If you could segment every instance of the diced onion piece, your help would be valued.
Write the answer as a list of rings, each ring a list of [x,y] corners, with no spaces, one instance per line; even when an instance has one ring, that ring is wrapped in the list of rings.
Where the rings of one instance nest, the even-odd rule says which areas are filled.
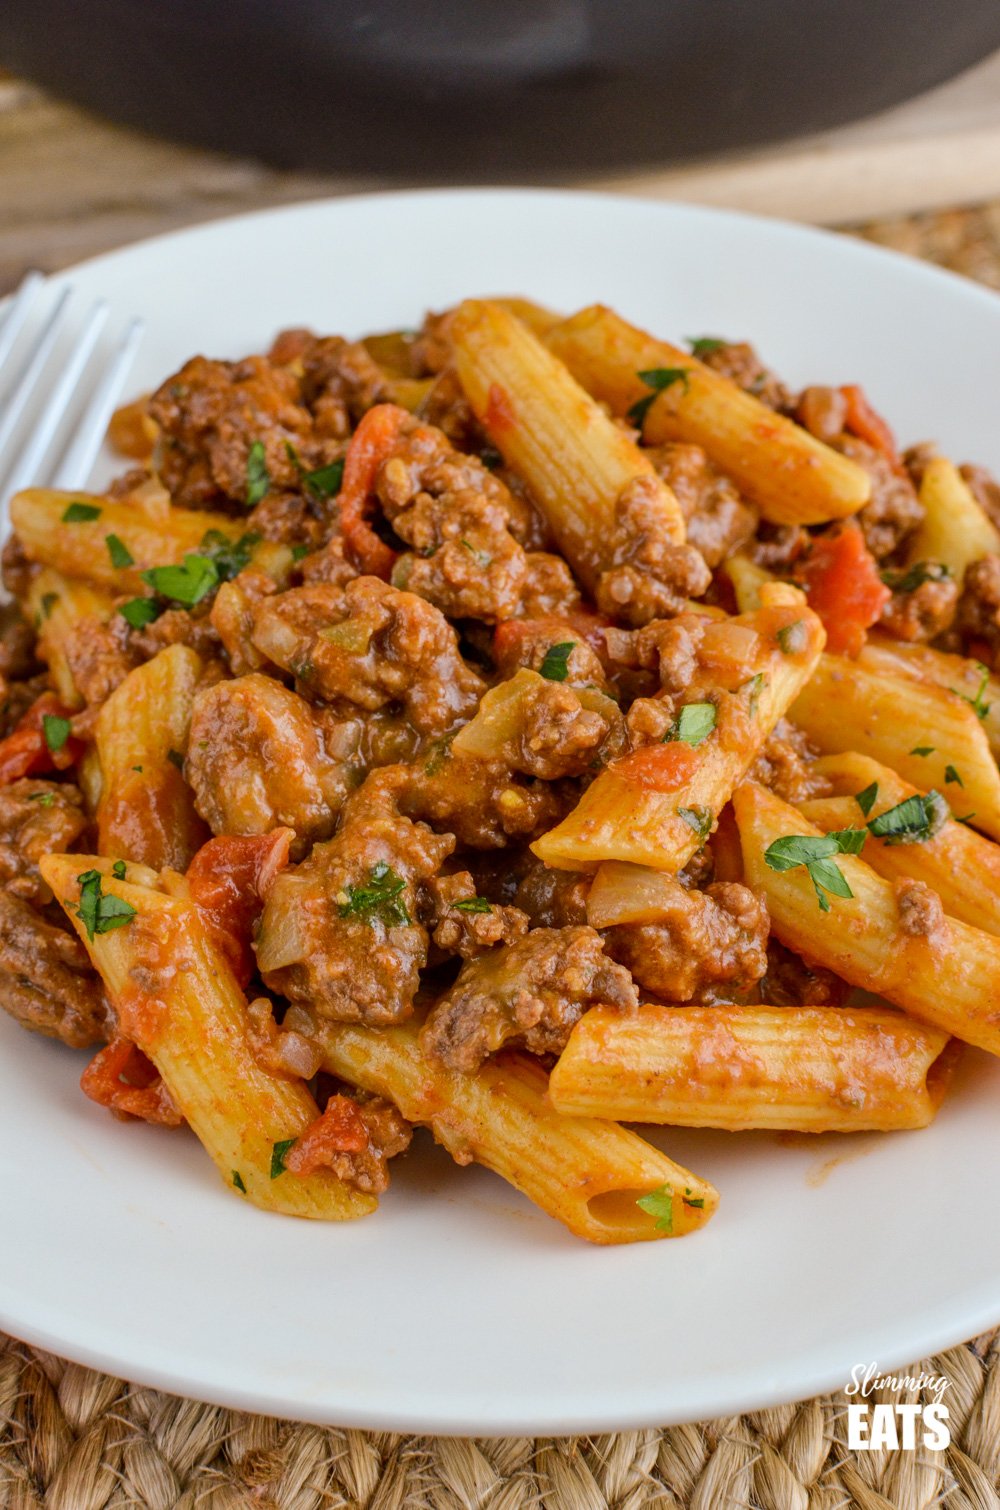
[[[597,870],[587,901],[587,920],[592,927],[600,928],[629,923],[654,923],[676,909],[679,884],[673,876],[650,867],[619,861],[606,861]]]

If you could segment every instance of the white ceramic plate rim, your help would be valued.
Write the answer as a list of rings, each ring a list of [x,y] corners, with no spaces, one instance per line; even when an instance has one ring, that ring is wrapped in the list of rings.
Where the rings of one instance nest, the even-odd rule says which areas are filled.
[[[0,1276],[0,1324],[15,1335],[88,1365],[144,1383],[238,1407],[349,1426],[453,1433],[558,1432],[613,1429],[699,1419],[800,1398],[843,1385],[854,1356],[839,1336],[786,1356],[749,1357],[722,1379],[709,1373],[679,1381],[669,1377],[669,1358],[661,1385],[623,1380],[586,1385],[555,1399],[521,1399],[514,1379],[494,1394],[458,1383],[449,1397],[438,1390],[421,1399],[394,1391],[389,1374],[359,1389],[325,1385],[316,1393],[272,1379],[243,1379],[238,1356],[192,1363],[166,1346],[144,1348],[126,1331],[111,1336],[98,1318],[65,1307],[53,1294],[31,1297],[8,1283],[6,1263]],[[720,211],[542,190],[438,190],[355,197],[279,208],[175,232],[79,264],[51,280],[59,284],[90,275],[114,289],[116,270],[153,251],[169,260],[175,250],[202,247],[210,259],[222,236],[231,240],[253,236],[257,227],[280,219],[301,229],[376,212],[438,211],[452,216],[500,204],[530,221],[535,205],[541,213],[563,205],[566,214],[627,219],[639,210],[670,232],[718,241],[768,233],[778,243],[826,261],[832,243],[839,263],[883,276],[889,263],[898,286],[919,291],[931,304],[974,310],[1000,334],[1000,303],[993,294],[952,275],[864,244],[837,239],[816,230]],[[921,1316],[887,1318],[869,1314],[865,1354],[889,1369],[968,1337],[1000,1321],[1000,1277],[950,1293],[945,1288]],[[466,282],[469,293],[481,291],[474,272]],[[738,332],[752,339],[761,333],[744,325]],[[716,1227],[714,1222],[697,1241],[703,1244]]]

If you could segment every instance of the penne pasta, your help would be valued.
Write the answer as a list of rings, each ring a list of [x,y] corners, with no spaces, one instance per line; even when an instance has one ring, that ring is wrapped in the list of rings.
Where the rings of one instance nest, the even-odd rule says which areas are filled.
[[[24,605],[27,615],[38,627],[38,653],[48,666],[52,682],[63,703],[73,709],[81,707],[83,702],[74,678],[71,661],[67,654],[67,641],[79,626],[90,621],[96,624],[104,623],[111,616],[113,601],[110,595],[84,582],[66,577],[49,567],[44,567],[31,578]]]
[[[193,794],[181,772],[187,749],[193,699],[204,669],[198,655],[188,647],[177,643],[131,672],[102,706],[93,733],[101,774],[97,817],[100,852],[161,868],[185,869],[199,846],[209,837],[208,830],[195,811]]]
[[[680,348],[654,338],[605,307],[595,304],[549,330],[545,342],[589,393],[623,417],[638,402],[655,395],[642,421],[643,438],[648,445],[677,440],[697,444],[756,503],[765,519],[778,524],[814,524],[855,514],[869,499],[871,484],[863,469]],[[641,372],[678,373],[658,391],[644,381]]]
[[[826,654],[791,706],[789,714],[823,753],[836,754],[854,750],[896,770],[904,779],[925,790],[932,785],[947,794],[957,813],[994,838],[1000,838],[1000,776],[981,722],[966,699],[939,686],[906,677],[872,672],[870,663]],[[914,752],[930,747],[933,753],[925,756]]]
[[[852,897],[836,896],[825,913],[819,908],[812,878],[803,865],[785,870],[770,869],[764,856],[774,841],[793,835],[822,836],[797,810],[755,783],[745,783],[733,797],[740,834],[747,883],[765,896],[775,935],[787,946],[834,971],[851,984],[881,995],[916,1017],[992,1053],[1000,1053],[1000,939],[956,919],[936,914],[933,895],[914,897],[915,907],[904,914],[898,888],[853,854],[838,854],[836,863],[851,889]]]
[[[457,371],[474,412],[507,462],[522,475],[543,512],[563,552],[584,584],[593,592],[602,571],[614,565],[618,503],[629,484],[642,477],[655,496],[670,537],[679,545],[686,538],[683,516],[671,490],[659,480],[649,460],[523,323],[497,304],[472,300],[462,303],[451,322]]]
[[[648,1005],[629,1015],[596,1006],[579,1021],[550,1076],[549,1097],[556,1110],[569,1115],[603,1117],[646,1123],[742,1130],[829,1132],[884,1131],[925,1127],[932,1121],[945,1094],[957,1054],[947,1033],[884,1007],[851,1008],[744,1006],[679,1007]]]
[[[981,663],[967,657],[938,650],[924,644],[899,641],[884,633],[872,631],[856,663],[878,675],[907,677],[957,693],[974,707],[994,756],[1000,759],[1000,677],[989,673]]]
[[[127,867],[125,880],[113,876],[111,860],[75,855],[50,855],[41,861],[42,872],[97,968],[118,1014],[120,1030],[153,1061],[178,1108],[216,1164],[226,1185],[244,1193],[252,1205],[290,1215],[338,1221],[374,1211],[377,1201],[346,1186],[328,1169],[302,1177],[286,1172],[274,1175],[275,1146],[297,1138],[319,1114],[303,1083],[282,1079],[263,1070],[252,1053],[245,999],[223,956],[211,946],[195,906],[189,900],[153,889],[150,872],[143,867]],[[81,914],[81,875],[100,874],[103,899],[113,898],[135,912],[125,925],[89,935]]]
[[[680,870],[708,837],[723,806],[754,761],[766,739],[813,673],[824,641],[822,625],[804,605],[802,593],[781,583],[765,589],[765,605],[753,614],[707,624],[700,653],[705,681],[698,694],[714,697],[717,710],[714,731],[694,748],[678,741],[647,747],[612,763],[600,773],[565,820],[533,844],[535,854],[553,868],[592,869],[605,860],[622,860],[672,871]],[[736,642],[735,658],[728,650]]]
[[[960,585],[969,565],[987,554],[1000,552],[1000,534],[953,463],[943,457],[933,457],[925,466],[919,490],[919,498],[924,510],[924,518],[907,540],[907,556],[910,563],[937,562],[947,566]]]
[[[326,1069],[394,1102],[408,1120],[426,1126],[459,1163],[475,1161],[495,1171],[576,1235],[601,1245],[682,1235],[706,1224],[719,1198],[713,1186],[678,1165],[629,1130],[587,1117],[565,1117],[553,1110],[548,1098],[545,1069],[527,1055],[510,1053],[489,1061],[471,1075],[445,1069],[421,1050],[417,1021],[381,1031],[347,1024],[324,1024],[322,1034]],[[640,1198],[660,1195],[659,1217],[637,1204]]]
[[[142,593],[147,590],[140,574],[144,568],[181,563],[186,554],[197,554],[208,533],[215,531],[234,541],[244,533],[239,521],[222,514],[168,507],[161,510],[145,509],[131,499],[117,500],[95,495],[32,488],[16,495],[10,502],[11,522],[29,559],[118,593]],[[117,565],[108,544],[109,536],[118,539],[131,564]],[[65,519],[75,504],[84,517]]]
[[[1000,846],[961,823],[949,820],[931,837],[922,842],[890,844],[870,833],[863,850],[866,863],[889,880],[908,878],[922,880],[938,893],[947,914],[993,934],[1000,935]],[[852,753],[821,758],[814,767],[833,782],[835,795],[811,799],[796,805],[808,820],[826,833],[856,826],[861,819],[855,795],[875,783],[878,793],[867,814],[871,820],[921,792],[889,768],[867,757]]]

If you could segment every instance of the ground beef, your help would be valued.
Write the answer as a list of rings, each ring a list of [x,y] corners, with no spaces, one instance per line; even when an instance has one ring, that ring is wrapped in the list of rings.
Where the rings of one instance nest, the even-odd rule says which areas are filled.
[[[711,348],[700,351],[700,360],[735,383],[771,408],[781,411],[790,409],[792,402],[789,392],[781,381],[761,360],[752,345],[746,342],[720,342]]]
[[[4,737],[12,731],[37,700],[50,689],[47,677],[41,674],[28,680],[9,683],[0,675],[0,737]]]
[[[262,601],[254,613],[252,643],[276,664],[293,673],[311,697],[325,701],[346,716],[356,707],[372,711],[396,704],[420,735],[440,736],[471,716],[485,686],[460,657],[455,631],[439,611],[416,595],[398,590],[374,577],[360,577],[343,587],[322,585],[292,589]]]
[[[995,526],[1000,530],[1000,484],[986,467],[966,462],[959,469],[961,475],[968,485],[977,501]]]
[[[333,498],[315,496],[310,491],[301,492],[273,489],[248,514],[246,522],[247,532],[258,536],[265,540],[295,548],[305,547],[310,553],[323,547],[335,529],[336,517],[336,504]]]
[[[433,374],[441,373],[451,362],[453,351],[451,334],[452,310],[439,313],[428,311],[412,348],[412,357],[418,371]]]
[[[452,443],[463,451],[482,452],[487,446],[487,438],[469,403],[454,367],[447,367],[440,372],[419,405],[417,411],[419,418],[441,430]]]
[[[87,821],[80,792],[70,784],[27,778],[0,787],[0,885],[10,894],[33,902],[51,894],[38,872],[38,861],[43,855],[68,851],[86,827]]]
[[[454,986],[434,1005],[421,1034],[424,1049],[451,1069],[471,1072],[505,1044],[514,1041],[537,1053],[560,1053],[574,1025],[590,1006],[600,1003],[625,1009],[637,1006],[638,996],[628,971],[606,959],[600,936],[591,928],[582,926],[558,929],[537,928],[512,945],[489,951],[464,965]]]
[[[392,581],[434,604],[449,616],[494,622],[519,615],[525,595],[530,592],[532,612],[543,599],[554,610],[575,605],[580,598],[568,568],[560,558],[546,555],[539,563],[521,544],[530,524],[530,509],[474,457],[456,452],[442,431],[426,425],[414,425],[379,470],[376,485],[377,497],[396,534],[411,548],[396,563]]]
[[[139,662],[139,656],[130,648],[127,622],[117,614],[107,623],[95,616],[77,621],[70,626],[62,642],[63,651],[77,692],[87,705],[96,705],[104,702]]]
[[[272,487],[295,490],[300,480],[300,466],[313,469],[327,458],[313,437],[312,417],[300,402],[298,379],[287,369],[275,366],[257,355],[235,363],[195,357],[159,388],[150,401],[150,414],[161,430],[156,456],[157,471],[176,504],[190,508],[216,508],[229,502],[245,507],[248,500],[248,462],[251,448],[260,442],[264,449],[264,465]]]
[[[814,770],[813,765],[817,752],[810,744],[804,733],[786,720],[781,719],[764,745],[760,754],[748,773],[747,779],[764,785],[785,801],[794,805],[814,797],[829,795],[832,789],[830,780]]]
[[[389,1186],[388,1159],[405,1151],[412,1138],[412,1129],[395,1106],[380,1097],[352,1089],[351,1094],[331,1097],[322,1117],[302,1134],[285,1156],[285,1168],[294,1174],[309,1174],[320,1168],[329,1168],[342,1181],[365,1193],[382,1194]],[[342,1141],[353,1146],[336,1148],[337,1134],[332,1139],[326,1134],[332,1116]]]
[[[966,569],[956,620],[956,627],[961,634],[976,642],[975,653],[985,658],[994,670],[1000,668],[1000,556],[991,553],[972,563]]]
[[[583,635],[571,622],[554,615],[524,618],[502,626],[494,637],[493,656],[500,679],[510,679],[521,667],[539,672],[552,646],[569,644],[573,647],[566,653],[564,685],[581,687],[590,686],[606,692],[607,682],[603,662]]]
[[[70,932],[49,922],[29,904],[8,892],[0,892],[0,1006],[23,1026],[78,1049],[106,1039],[108,1010],[99,978],[91,968],[84,948]]]
[[[520,881],[515,894],[516,905],[527,913],[533,927],[558,928],[587,923],[587,898],[593,880],[592,876],[569,871],[551,869],[532,857],[530,868]]]
[[[860,465],[870,476],[872,491],[871,499],[856,516],[870,551],[879,560],[889,557],[924,518],[924,511],[909,476],[897,471],[883,452],[852,436],[844,436],[835,444],[837,449]]]
[[[601,767],[607,759],[623,752],[623,724],[616,705],[608,698],[593,700],[604,702],[603,709],[584,706],[578,693],[570,686],[538,677],[525,677],[529,684],[521,689],[515,712],[496,752],[497,756],[514,771],[549,781],[592,773]]]
[[[185,775],[194,792],[196,808],[215,834],[246,835],[266,833],[278,825],[293,828],[298,838],[292,854],[299,859],[314,841],[330,838],[348,792],[348,770],[328,756],[308,703],[273,678],[256,673],[223,681],[200,692],[194,702]]]
[[[799,525],[772,525],[763,520],[755,538],[748,547],[748,554],[755,563],[778,576],[789,576],[795,565],[809,551],[811,540],[808,531]]]
[[[702,614],[683,614],[671,620],[654,620],[637,632],[606,630],[606,641],[614,664],[632,669],[641,669],[652,673],[659,691],[670,694],[681,693],[691,685],[699,668],[699,656],[707,621]]]
[[[736,883],[714,883],[705,891],[689,890],[678,896],[677,906],[670,914],[653,924],[623,924],[606,929],[605,941],[608,954],[627,967],[639,984],[655,995],[669,1001],[717,1000],[749,990],[761,977],[767,968],[766,946],[769,924],[765,903],[746,887]]]
[[[659,446],[647,452],[658,474],[672,490],[685,517],[688,542],[699,551],[708,566],[714,568],[753,534],[757,520],[756,510],[743,499],[732,482],[716,469],[699,446],[685,443],[673,443]]]
[[[466,870],[430,879],[422,887],[421,920],[430,932],[433,943],[445,954],[471,958],[498,944],[508,944],[523,936],[529,926],[528,916],[516,907],[495,904],[478,895],[476,885],[470,872]]]
[[[338,833],[328,842],[315,845],[306,862],[280,872],[267,896],[256,947],[263,977],[268,987],[313,1010],[319,1018],[384,1025],[409,1017],[428,949],[428,931],[418,920],[418,884],[434,876],[456,842],[450,835],[438,836],[423,824],[413,823],[397,811],[391,787],[371,776],[346,806]]]
[[[767,971],[760,981],[758,991],[760,1002],[767,1005],[780,1006],[842,1006],[852,988],[831,971],[815,962],[797,955],[772,936],[767,945]]]
[[[595,598],[598,610],[636,625],[681,612],[689,598],[702,596],[709,584],[712,576],[702,556],[692,545],[675,543],[668,525],[658,478],[642,475],[627,483],[616,503],[614,536],[609,561],[596,583]]]
[[[899,925],[901,932],[912,937],[925,938],[933,942],[944,926],[944,911],[939,895],[924,882],[909,878],[896,880],[894,887],[899,917]]]
[[[353,426],[370,407],[389,398],[386,376],[362,343],[349,341],[337,336],[314,338],[300,353],[301,379],[301,400],[313,416],[316,434],[324,439],[341,440],[349,435]]]
[[[0,604],[0,676],[8,681],[26,678],[36,668],[35,633],[16,603]]]
[[[959,596],[959,584],[953,577],[942,575],[928,578],[910,591],[895,591],[883,610],[880,622],[896,638],[910,642],[928,642],[947,632],[955,619]]]
[[[579,793],[573,786],[532,781],[516,777],[502,761],[456,757],[444,744],[430,751],[425,761],[376,773],[381,780],[394,783],[401,813],[454,835],[460,844],[475,850],[501,849],[513,840],[529,841],[558,823],[576,802]]]
[[[255,608],[263,599],[271,596],[278,590],[274,579],[264,572],[251,567],[238,574],[232,581],[222,584],[214,597],[210,611],[210,623],[224,650],[231,673],[236,676],[259,670],[267,664],[266,658],[252,643],[253,616]]]

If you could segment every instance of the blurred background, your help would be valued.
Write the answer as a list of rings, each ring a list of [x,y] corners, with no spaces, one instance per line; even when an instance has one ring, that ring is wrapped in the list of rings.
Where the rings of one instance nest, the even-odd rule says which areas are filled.
[[[0,18],[0,293],[12,287],[28,265],[52,269],[128,241],[208,218],[305,198],[404,185],[501,182],[574,185],[715,204],[846,227],[1000,285],[1000,0],[606,0],[356,0],[2,0]]]

